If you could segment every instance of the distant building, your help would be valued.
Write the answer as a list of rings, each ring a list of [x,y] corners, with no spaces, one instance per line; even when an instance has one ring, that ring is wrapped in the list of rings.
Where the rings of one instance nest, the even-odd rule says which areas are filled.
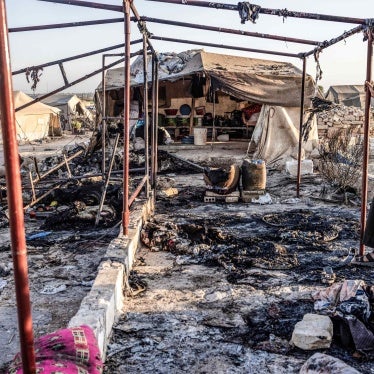
[[[348,106],[353,106],[361,108],[365,108],[365,92],[364,85],[334,85],[329,88],[326,94],[326,99],[331,101],[337,104],[342,104]]]

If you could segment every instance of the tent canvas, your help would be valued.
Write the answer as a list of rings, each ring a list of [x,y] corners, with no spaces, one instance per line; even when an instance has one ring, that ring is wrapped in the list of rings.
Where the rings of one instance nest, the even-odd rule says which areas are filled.
[[[44,99],[44,103],[51,106],[59,108],[61,111],[61,115],[63,115],[67,122],[66,125],[67,125],[66,130],[71,130],[71,118],[77,116],[82,116],[86,118],[90,121],[94,120],[91,112],[86,108],[85,104],[77,95],[73,94],[56,94]]]
[[[294,125],[300,122],[300,107],[284,107],[267,105],[263,105],[258,121],[253,133],[251,141],[248,148],[250,150],[254,150],[253,158],[265,160],[267,165],[277,168],[283,168],[287,160],[297,160],[298,156],[299,136],[299,128]],[[311,127],[307,141],[302,143],[302,158],[307,157],[318,145],[318,133],[315,115],[312,120]],[[304,119],[304,124],[306,119],[307,115]]]
[[[60,110],[44,104],[40,102],[38,102],[15,113],[16,127],[17,137],[18,141],[30,141],[44,138],[51,135],[60,136],[61,134],[61,128],[59,120],[59,114]],[[34,100],[31,97],[20,91],[14,91],[14,104],[15,108],[19,107]],[[3,140],[1,135],[1,141]]]
[[[209,79],[213,88],[243,100],[274,105],[293,107],[300,105],[300,100],[302,77],[300,69],[290,63],[205,52],[204,50],[193,50],[180,53],[169,53],[159,54],[160,65],[159,70],[159,81],[174,81],[199,73],[206,75]],[[106,74],[106,91],[124,87],[124,68],[109,69]],[[144,80],[143,63],[143,56],[138,56],[131,66],[131,86],[141,86]],[[305,96],[311,98],[314,93],[314,83],[311,77],[307,75],[305,89]],[[148,80],[151,80],[152,62],[150,57],[147,62],[148,70]],[[97,89],[101,91],[101,82]]]
[[[204,50],[193,50],[180,53],[169,53],[160,54],[159,81],[169,82],[167,86],[176,85],[195,75],[207,77],[207,84],[215,90],[244,101],[248,101],[263,104],[262,111],[253,134],[251,144],[256,150],[255,157],[264,159],[268,162],[283,166],[287,158],[297,158],[298,140],[298,131],[300,114],[302,71],[291,63],[204,52]],[[106,90],[110,91],[124,86],[124,72],[123,68],[108,70],[106,77]],[[141,86],[144,80],[143,63],[143,56],[138,56],[131,66],[131,86]],[[307,153],[317,146],[318,135],[316,122],[313,118],[310,140],[302,146]],[[307,75],[305,85],[305,94],[306,106],[315,93],[315,85],[311,76]],[[147,63],[148,69],[148,80],[151,80],[151,70],[152,62],[150,58]],[[192,94],[186,90],[183,95]],[[97,90],[102,90],[100,84]],[[178,87],[179,94],[182,89]]]

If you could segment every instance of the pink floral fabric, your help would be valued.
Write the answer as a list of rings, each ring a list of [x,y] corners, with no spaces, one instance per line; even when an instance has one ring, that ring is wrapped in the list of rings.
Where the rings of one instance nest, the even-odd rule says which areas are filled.
[[[35,341],[35,349],[37,374],[98,374],[102,373],[103,365],[95,336],[91,328],[84,325],[82,326],[66,329],[62,329],[50,334],[41,337]],[[15,357],[9,369],[8,374],[23,374],[21,356],[19,352]]]

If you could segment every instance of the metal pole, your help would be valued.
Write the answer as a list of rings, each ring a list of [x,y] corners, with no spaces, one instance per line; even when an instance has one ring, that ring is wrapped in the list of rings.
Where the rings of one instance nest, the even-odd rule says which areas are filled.
[[[145,175],[147,179],[145,187],[146,196],[147,200],[149,196],[149,129],[148,106],[148,78],[147,55],[147,37],[146,32],[143,32],[143,94],[144,98],[143,99],[143,108],[144,126],[145,156]]]
[[[362,183],[361,208],[361,223],[360,240],[359,255],[362,256],[365,254],[365,247],[363,241],[364,233],[366,225],[366,210],[367,202],[368,180],[369,147],[370,137],[369,139],[370,121],[370,106],[371,96],[370,91],[365,84],[366,93],[365,108],[364,134],[363,147],[363,160]],[[369,28],[367,32],[368,36],[367,57],[367,62],[366,81],[369,82],[371,81],[372,73],[372,66],[373,44],[373,29]]]
[[[109,47],[100,49],[85,53],[58,60],[30,67],[23,68],[16,71],[12,72],[12,75],[22,74],[31,69],[36,69],[43,68],[70,61],[86,57],[116,49],[122,48],[124,47],[124,43],[119,44],[115,45]],[[142,42],[142,39],[139,39],[132,41],[131,44],[137,44]]]
[[[154,169],[155,147],[155,133],[157,130],[155,125],[156,121],[155,116],[156,115],[155,100],[156,93],[155,92],[155,60],[153,54],[152,56],[152,113],[151,134],[151,172],[150,181],[151,189],[154,189],[154,175],[155,171]]]
[[[135,200],[135,199],[140,193],[143,187],[146,183],[148,178],[146,177],[148,176],[144,176],[129,199],[129,206],[131,206]]]
[[[15,109],[16,112],[27,107],[32,105],[37,102],[42,101],[46,98],[51,96],[66,89],[83,81],[93,76],[102,72],[103,68],[94,71],[72,82],[67,85],[63,86],[37,98]],[[114,62],[104,67],[105,70],[115,66],[121,63],[126,59],[122,58],[121,59]],[[135,52],[130,55],[130,57],[140,54],[140,52]]]
[[[79,6],[92,8],[101,9],[119,12],[123,13],[123,8],[122,6],[103,4],[85,1],[75,0],[37,0],[40,1],[54,3]]]
[[[23,27],[9,28],[8,31],[9,33],[20,32],[37,31],[41,30],[54,29],[74,27],[83,26],[88,26],[102,24],[106,24],[123,22],[123,18],[115,18],[113,19],[107,19],[99,20],[85,21],[65,23],[53,24],[46,25],[30,26]]]
[[[281,41],[311,45],[315,45],[316,46],[320,44],[318,41],[308,40],[268,34],[239,30],[203,25],[182,22],[155,18],[143,16],[139,18],[143,21],[168,25],[190,28],[205,30],[210,31],[214,31],[222,33],[226,33],[245,36],[268,39]]]
[[[298,155],[297,180],[296,196],[299,198],[300,196],[301,170],[301,166],[302,144],[302,133],[304,117],[304,113],[305,91],[306,69],[306,58],[307,57],[303,56],[303,68],[302,72],[301,93],[300,115],[299,130],[299,134]]]
[[[154,195],[156,195],[157,176],[158,168],[158,129],[159,97],[159,63],[157,55],[154,54],[153,57],[155,60],[155,131],[154,152],[154,158],[153,162],[154,170]]]
[[[102,91],[102,172],[103,180],[105,177],[105,153],[106,149],[105,145],[106,141],[106,102],[105,81],[105,55],[103,55],[102,58],[102,68],[103,66],[102,75],[102,87],[101,85]]]
[[[278,16],[299,18],[306,19],[311,19],[323,21],[327,21],[347,23],[361,24],[365,24],[365,19],[360,18],[344,17],[329,15],[311,13],[290,11],[286,9],[278,9],[260,8],[259,13],[261,14],[274,15]],[[212,8],[216,9],[225,10],[238,11],[238,4],[229,4],[210,2],[198,0],[147,0],[150,1],[154,1],[166,3],[195,6]],[[56,3],[56,0],[52,1]],[[57,1],[61,3],[61,0]],[[44,1],[49,1],[47,0],[41,0]]]
[[[361,25],[356,27],[355,27],[345,32],[337,37],[331,39],[327,41],[327,40],[319,44],[319,46],[308,52],[304,54],[305,58],[316,53],[314,52],[321,51],[337,43],[344,40],[344,42],[347,38],[360,32],[364,29],[365,26]]]
[[[123,235],[128,235],[128,230],[130,218],[129,205],[129,126],[130,104],[130,36],[131,32],[130,17],[130,0],[123,0],[124,24],[125,47],[124,51],[125,55],[124,78],[124,146],[123,169],[123,204],[122,221]]]
[[[3,142],[4,156],[6,171],[7,199],[8,199],[10,230],[16,296],[17,304],[21,354],[22,360],[23,373],[28,374],[36,374],[36,369],[32,320],[29,285],[28,280],[28,270],[23,205],[21,181],[18,148],[16,136],[15,111],[14,112],[13,93],[10,65],[10,57],[5,0],[0,0],[0,17],[1,21],[0,30],[0,113]]]
[[[166,41],[173,42],[188,44],[193,44],[213,47],[217,48],[221,48],[235,50],[239,50],[249,52],[261,53],[266,54],[276,55],[290,57],[295,57],[300,58],[300,54],[273,51],[249,48],[230,45],[227,45],[212,43],[197,41],[188,40],[165,37],[161,37],[152,35],[149,37],[154,40]]]
[[[101,216],[101,212],[105,201],[107,189],[109,184],[113,166],[117,149],[120,135],[118,132],[117,134],[113,148],[112,155],[109,166],[107,176],[106,176],[100,201],[98,210],[95,221],[95,226],[97,226],[100,220]]]

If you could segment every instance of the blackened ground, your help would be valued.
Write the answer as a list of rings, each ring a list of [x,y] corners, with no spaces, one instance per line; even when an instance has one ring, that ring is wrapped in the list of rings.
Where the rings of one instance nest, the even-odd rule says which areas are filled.
[[[106,365],[106,373],[136,372],[151,373],[215,372],[220,373],[298,373],[304,361],[314,353],[303,351],[289,344],[294,326],[307,313],[313,313],[313,292],[326,288],[323,268],[330,266],[336,276],[336,283],[348,279],[362,279],[368,284],[372,283],[373,269],[349,265],[345,260],[352,251],[358,248],[359,236],[359,208],[355,204],[345,205],[333,204],[323,201],[318,194],[309,193],[307,199],[293,199],[294,182],[283,183],[281,191],[276,183],[268,189],[275,204],[262,206],[253,204],[203,204],[204,187],[188,176],[181,176],[178,180],[179,196],[168,199],[162,198],[157,203],[155,216],[142,231],[142,239],[149,249],[140,253],[132,286],[136,292],[133,297],[127,296],[125,313],[115,327]],[[335,337],[332,346],[322,352],[341,359],[363,373],[372,373],[372,361],[344,345]],[[316,189],[316,184],[311,178],[306,184]],[[164,266],[160,265],[165,258],[169,260]]]

